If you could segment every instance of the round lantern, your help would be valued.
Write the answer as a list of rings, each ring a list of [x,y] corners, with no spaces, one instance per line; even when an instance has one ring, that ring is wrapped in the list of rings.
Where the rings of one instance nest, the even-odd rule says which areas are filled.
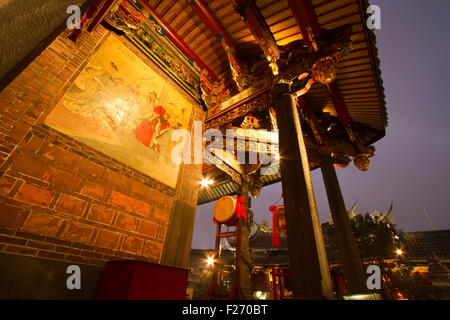
[[[366,171],[369,169],[370,165],[370,160],[368,156],[364,154],[359,154],[353,157],[354,164],[358,169],[362,171]]]
[[[337,69],[337,65],[336,60],[329,56],[327,57],[323,57],[316,61],[311,70],[314,77],[316,81],[318,81],[323,84],[327,85],[334,81],[336,77]]]

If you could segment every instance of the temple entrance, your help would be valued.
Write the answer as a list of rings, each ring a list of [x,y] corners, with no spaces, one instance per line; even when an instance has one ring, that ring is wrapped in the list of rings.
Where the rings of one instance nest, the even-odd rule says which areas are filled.
[[[89,292],[92,298],[183,298],[187,279],[196,212],[198,205],[215,203],[208,213],[215,242],[213,255],[206,258],[213,278],[205,299],[220,298],[222,289],[228,289],[231,298],[248,300],[266,298],[335,299],[311,174],[317,168],[321,172],[343,262],[343,269],[350,293],[366,292],[361,262],[356,249],[335,167],[353,164],[361,171],[367,171],[375,151],[373,144],[385,135],[386,115],[374,44],[365,27],[367,3],[342,0],[317,3],[311,0],[263,1],[92,0],[78,8],[79,18],[68,24],[60,11],[45,13],[63,26],[39,26],[36,35],[42,36],[29,48],[23,47],[22,58],[10,59],[2,70],[0,159],[2,251],[22,261],[29,259],[41,266],[33,277],[40,278],[44,270],[74,264],[97,268]],[[324,22],[339,8],[344,10],[332,24]],[[269,252],[281,261],[260,262]],[[269,239],[269,246],[258,247],[251,243]],[[126,280],[138,284],[124,294]],[[54,282],[51,296],[56,296],[59,288]],[[21,11],[12,4],[10,16]],[[221,262],[221,252],[233,261]],[[225,198],[232,204],[216,207]],[[153,292],[161,283],[166,291]],[[279,21],[272,20],[279,12],[284,17]],[[41,10],[37,0],[32,12]],[[11,272],[9,278],[21,277]]]

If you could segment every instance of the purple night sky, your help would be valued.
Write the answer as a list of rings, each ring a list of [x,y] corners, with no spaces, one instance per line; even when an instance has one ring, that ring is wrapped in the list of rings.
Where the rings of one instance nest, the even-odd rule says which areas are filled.
[[[394,201],[393,220],[402,231],[433,230],[423,211],[424,205],[430,217],[435,229],[450,229],[450,210],[448,205],[450,197],[450,176],[449,172],[450,150],[450,78],[450,0],[374,0],[369,2],[381,7],[381,29],[376,32],[389,121],[385,137],[375,144],[377,153],[372,159],[370,169],[365,173],[358,170],[351,164],[346,168],[336,168],[347,209],[357,200],[357,214],[375,210],[386,211]],[[211,222],[214,202],[200,206],[197,211],[192,248],[210,248],[214,247],[215,227]],[[271,215],[268,209],[281,195],[281,182],[264,188],[260,197],[251,201],[257,223],[266,218],[271,223]],[[331,219],[320,169],[312,171],[317,204],[322,222]]]

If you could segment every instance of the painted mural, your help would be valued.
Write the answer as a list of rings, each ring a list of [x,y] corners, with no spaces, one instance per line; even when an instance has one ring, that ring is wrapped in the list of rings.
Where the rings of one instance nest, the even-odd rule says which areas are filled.
[[[173,130],[180,128],[188,129],[193,105],[121,42],[116,36],[111,35],[76,79],[71,87],[47,117],[44,123],[55,129],[80,141],[126,164],[171,187],[175,187],[180,167],[171,161],[171,150],[179,141],[171,141],[171,134]]]

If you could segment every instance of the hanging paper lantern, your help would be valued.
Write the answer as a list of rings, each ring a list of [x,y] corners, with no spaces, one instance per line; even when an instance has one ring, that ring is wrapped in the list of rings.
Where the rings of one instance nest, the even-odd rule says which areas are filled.
[[[277,207],[273,205],[269,207],[269,209],[272,213],[272,245],[275,246],[281,246],[281,243],[279,237],[277,226],[276,208]]]
[[[334,81],[336,77],[337,69],[337,64],[336,60],[329,56],[327,57],[323,57],[316,61],[311,70],[314,77],[316,81],[318,81],[323,84],[327,85]]]
[[[273,205],[269,207],[269,209],[272,213],[272,245],[275,246],[281,246],[280,237],[286,237],[286,223],[284,210],[284,206],[277,206]]]
[[[277,221],[278,233],[280,237],[286,237],[286,223],[284,206],[278,206],[276,210],[277,217]]]

